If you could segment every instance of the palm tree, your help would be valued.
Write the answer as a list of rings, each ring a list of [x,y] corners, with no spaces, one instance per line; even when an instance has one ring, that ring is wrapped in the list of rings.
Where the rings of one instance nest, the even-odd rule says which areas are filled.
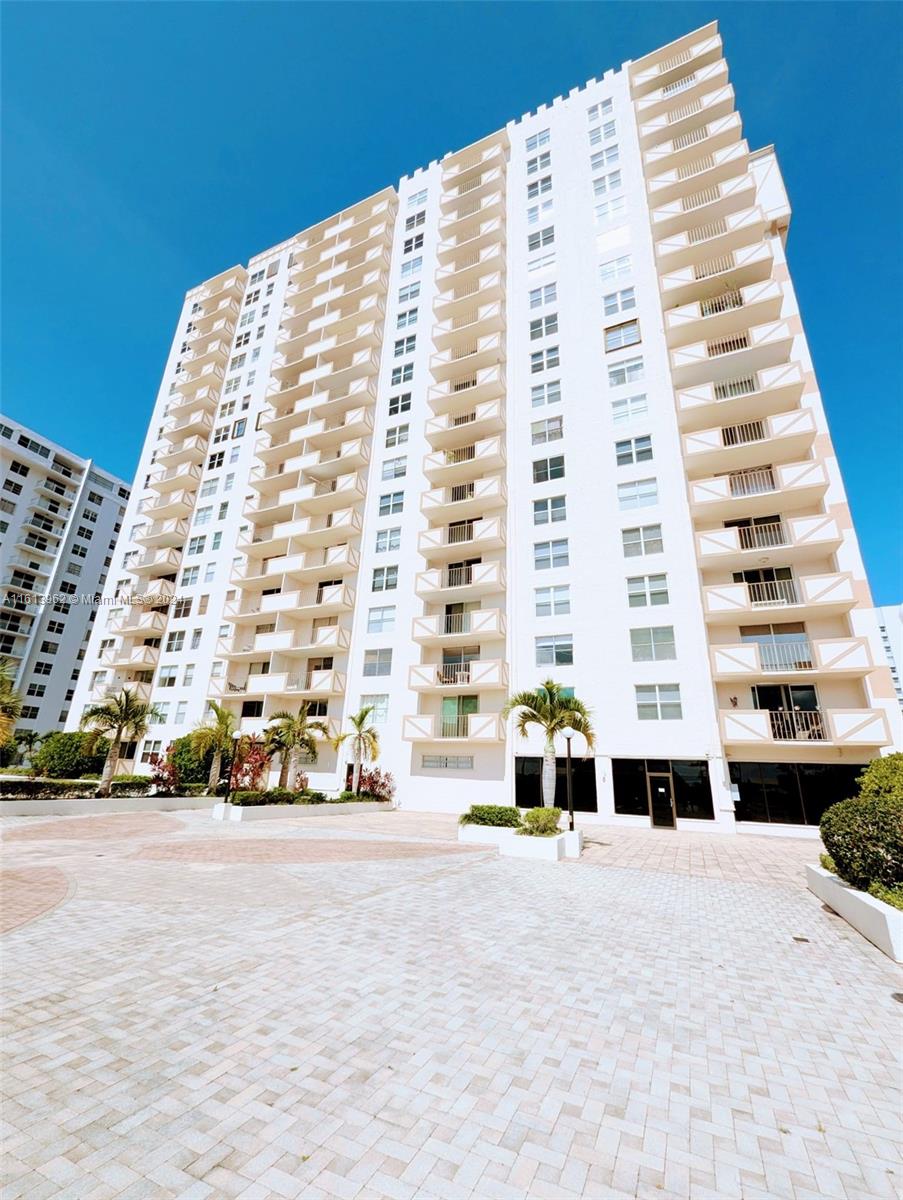
[[[31,729],[23,729],[15,732],[14,739],[22,761],[23,765],[32,765],[33,756],[47,736]]]
[[[81,717],[80,726],[90,731],[88,746],[91,750],[101,735],[110,735],[110,744],[97,792],[97,796],[109,796],[117,767],[123,739],[138,740],[145,735],[151,722],[162,720],[162,714],[156,705],[140,701],[134,691],[124,688],[119,692],[110,694],[100,703],[88,706]]]
[[[318,733],[328,736],[328,727],[324,722],[308,719],[309,705],[303,702],[296,714],[285,710],[274,713],[267,734],[267,739],[274,752],[282,754],[278,787],[287,788],[290,778],[294,781],[297,777],[297,759],[302,752],[315,762],[318,756],[317,740],[313,734]]]
[[[213,719],[199,725],[189,734],[191,747],[197,758],[204,758],[209,752],[213,754],[208,780],[207,794],[214,794],[220,781],[223,757],[234,754],[233,735],[236,725],[235,715],[223,706],[211,700],[208,704]]]
[[[350,739],[353,759],[352,791],[358,795],[362,763],[367,762],[375,762],[379,755],[379,735],[376,729],[367,723],[373,710],[373,706],[364,706],[356,713],[348,717],[354,729],[330,739],[330,743],[337,751],[346,740]]]
[[[14,686],[15,677],[13,669],[8,660],[0,658],[0,746],[5,746],[11,741],[15,726],[21,714],[22,702]]]
[[[503,709],[503,719],[517,710],[516,730],[521,737],[527,737],[531,724],[540,727],[545,735],[541,783],[544,807],[554,806],[556,778],[556,763],[555,736],[568,727],[583,735],[588,752],[593,749],[595,737],[591,722],[591,713],[583,703],[572,696],[564,695],[564,687],[552,680],[547,680],[533,691],[522,691],[511,696]]]

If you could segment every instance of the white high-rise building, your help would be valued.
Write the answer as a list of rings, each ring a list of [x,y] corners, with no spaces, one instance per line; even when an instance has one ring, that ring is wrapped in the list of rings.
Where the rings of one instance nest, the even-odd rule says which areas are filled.
[[[553,677],[591,706],[598,735],[593,756],[575,755],[577,806],[605,821],[725,830],[816,823],[825,804],[848,793],[863,762],[901,742],[900,717],[784,251],[791,212],[773,149],[748,146],[714,24],[541,107],[187,293],[107,590],[147,600],[120,608],[95,633],[71,718],[112,684],[132,683],[164,708],[165,719],[140,748],[143,761],[202,718],[208,697],[234,708],[244,730],[261,732],[275,712],[306,702],[338,730],[361,705],[371,705],[402,806],[457,811],[474,802],[537,802],[541,738],[521,739],[500,716],[508,694]],[[313,787],[341,788],[347,763],[326,745],[308,772]]]
[[[102,593],[129,496],[127,483],[9,418],[0,418],[0,657],[10,662],[24,707],[16,729],[46,732],[61,729],[66,722],[87,649],[88,639],[97,611],[95,600]]]

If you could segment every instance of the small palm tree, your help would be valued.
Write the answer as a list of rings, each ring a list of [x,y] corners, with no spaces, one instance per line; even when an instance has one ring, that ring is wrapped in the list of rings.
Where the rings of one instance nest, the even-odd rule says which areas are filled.
[[[134,691],[124,688],[119,692],[110,694],[100,703],[88,706],[81,717],[80,726],[90,732],[88,746],[90,751],[102,735],[110,736],[110,744],[97,792],[97,796],[109,796],[118,764],[123,739],[136,740],[145,736],[152,721],[161,719],[161,712],[155,705],[141,701]]]
[[[33,766],[32,759],[47,735],[31,729],[22,729],[15,732],[14,739],[22,761],[23,765]]]
[[[356,713],[349,716],[353,729],[330,739],[330,743],[336,750],[340,749],[344,742],[350,740],[353,760],[352,791],[358,795],[362,763],[367,762],[375,762],[379,755],[379,732],[371,725],[367,725],[374,706],[364,706]]]
[[[0,746],[7,745],[11,742],[16,723],[21,715],[22,701],[14,687],[15,675],[12,667],[8,660],[0,658]]]
[[[233,736],[236,726],[236,717],[231,711],[214,701],[208,701],[209,708],[212,718],[200,724],[189,734],[192,751],[199,758],[204,758],[209,752],[213,754],[208,779],[207,794],[215,794],[221,775],[223,757],[233,755]]]
[[[303,702],[297,713],[283,710],[274,714],[267,732],[267,740],[274,753],[282,754],[278,787],[284,788],[288,786],[290,777],[293,781],[297,778],[297,759],[302,752],[315,762],[318,756],[317,740],[313,734],[318,733],[328,736],[328,727],[324,722],[309,719],[309,705]]]
[[[593,749],[595,737],[591,722],[591,713],[582,702],[571,696],[564,695],[564,688],[553,680],[547,680],[533,691],[522,691],[511,696],[502,711],[504,719],[517,710],[516,730],[521,737],[527,737],[531,726],[536,725],[546,734],[541,778],[543,803],[547,808],[554,805],[556,778],[556,761],[555,736],[569,726],[583,735],[588,751]]]

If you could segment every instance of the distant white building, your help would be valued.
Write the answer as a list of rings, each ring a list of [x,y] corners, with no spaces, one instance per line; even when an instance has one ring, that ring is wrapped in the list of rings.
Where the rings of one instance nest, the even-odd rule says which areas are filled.
[[[901,670],[903,670],[903,604],[878,607],[874,610],[879,630],[879,634],[900,706],[903,708],[903,682],[901,682]]]
[[[536,802],[541,739],[521,740],[500,715],[508,694],[554,676],[591,706],[599,736],[593,757],[575,759],[577,805],[607,822],[722,830],[816,823],[825,804],[847,793],[863,762],[901,742],[900,717],[784,251],[791,211],[773,149],[748,147],[716,26],[712,24],[518,119],[188,292],[180,315],[106,594],[121,601],[96,628],[70,720],[111,686],[130,683],[162,707],[164,718],[139,749],[140,763],[202,718],[209,697],[231,707],[246,731],[262,731],[275,712],[307,702],[337,730],[360,705],[371,704],[402,806],[455,812],[474,802]],[[342,787],[347,764],[325,745],[309,776],[316,787]]]
[[[0,596],[0,656],[12,664],[24,708],[16,728],[47,732],[64,727],[97,610],[94,600],[102,592],[130,492],[127,483],[9,418],[0,418],[0,553],[2,557],[2,592]]]

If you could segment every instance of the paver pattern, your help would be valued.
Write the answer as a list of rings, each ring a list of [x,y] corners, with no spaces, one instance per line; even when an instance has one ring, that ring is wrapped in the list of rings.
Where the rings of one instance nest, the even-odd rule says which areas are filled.
[[[67,896],[69,885],[66,875],[54,867],[18,869],[0,869],[0,933],[5,933],[33,920],[56,907]]]
[[[818,844],[771,838],[725,838],[591,827],[584,859],[553,866],[498,858],[491,849],[456,853],[453,819],[404,813],[296,819],[231,827],[185,811],[174,830],[117,827],[113,837],[54,838],[51,819],[16,818],[6,853],[10,871],[63,873],[74,883],[62,904],[4,938],[6,1199],[265,1200],[551,1200],[670,1197],[674,1200],[893,1200],[900,1189],[900,979],[894,966],[805,890],[799,865],[817,854]],[[364,857],[351,861],[331,857],[337,843]]]

